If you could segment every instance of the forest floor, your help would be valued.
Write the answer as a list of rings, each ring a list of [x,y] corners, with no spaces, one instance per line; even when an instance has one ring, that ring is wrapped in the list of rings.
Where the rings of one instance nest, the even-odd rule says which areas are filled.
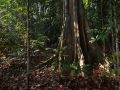
[[[64,78],[60,77],[60,73],[55,70],[51,67],[49,67],[47,68],[35,69],[31,71],[29,80],[30,82],[30,90],[120,90],[119,83],[119,81],[117,77],[103,77],[97,76],[81,77],[73,78],[69,76],[67,76]],[[24,90],[25,88],[25,79],[26,81],[25,74],[26,67],[25,63],[22,62],[17,60],[13,60],[10,64],[8,64],[2,59],[0,59],[0,90]]]

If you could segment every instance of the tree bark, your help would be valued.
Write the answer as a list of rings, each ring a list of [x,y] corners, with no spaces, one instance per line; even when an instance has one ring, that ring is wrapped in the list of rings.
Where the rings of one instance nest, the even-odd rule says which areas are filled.
[[[113,40],[113,52],[116,52],[116,56],[114,57],[115,59],[115,69],[117,70],[118,67],[119,69],[119,58],[118,54],[119,50],[119,46],[118,33],[118,27],[117,22],[116,9],[116,5],[117,1],[115,0],[113,0],[112,3],[112,18],[113,24],[112,23],[113,27],[112,33],[113,32],[112,34],[113,38],[112,36]],[[117,73],[117,72],[116,71],[116,73]]]
[[[81,69],[84,64],[85,60],[88,60],[88,43],[87,36],[85,28],[85,24],[84,11],[83,7],[82,0],[65,0],[65,19],[64,17],[65,26],[63,34],[63,42],[62,47],[65,47],[65,49],[63,53],[64,57],[64,61],[70,64],[73,64],[74,62],[78,62],[80,67],[81,67]]]

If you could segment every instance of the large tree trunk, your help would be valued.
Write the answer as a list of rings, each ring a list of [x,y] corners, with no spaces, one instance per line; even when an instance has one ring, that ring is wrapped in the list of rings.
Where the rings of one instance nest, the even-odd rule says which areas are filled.
[[[86,18],[85,15],[86,17],[84,10],[84,8],[82,0],[77,0],[77,13],[78,25],[79,29],[80,41],[82,43],[80,43],[82,51],[84,56],[85,62],[86,63],[89,61],[88,58],[89,47],[88,42],[87,34],[86,30],[87,30],[86,22]]]
[[[64,57],[64,62],[68,64],[73,64],[74,62],[78,62],[81,68],[84,64],[85,60],[89,59],[88,58],[87,49],[88,51],[88,43],[86,35],[87,35],[85,29],[85,22],[83,9],[82,0],[65,0],[65,7],[64,11],[65,13],[65,17],[63,23],[64,21],[64,30],[61,36],[62,37],[63,35],[63,40],[61,40],[61,46],[66,48],[65,49],[63,53]]]

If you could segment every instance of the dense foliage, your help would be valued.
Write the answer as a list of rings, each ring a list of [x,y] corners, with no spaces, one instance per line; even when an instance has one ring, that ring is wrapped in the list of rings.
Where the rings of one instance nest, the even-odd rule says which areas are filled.
[[[66,61],[65,58],[70,56],[65,53],[69,53],[69,50],[65,48],[69,48],[66,43],[67,42],[63,43],[64,47],[61,47],[61,42],[63,38],[67,39],[69,43],[73,43],[72,39],[70,42],[67,36],[74,35],[74,33],[71,34],[70,29],[72,25],[71,21],[66,22],[70,17],[71,12],[68,12],[66,8],[70,8],[68,4],[68,7],[63,6],[70,0],[63,1],[65,0],[5,0],[0,0],[0,89],[5,90],[15,90],[19,89],[21,90],[25,89],[26,83],[25,84],[26,76],[26,66],[28,62],[26,61],[27,57],[27,40],[30,40],[30,48],[29,52],[30,62],[30,74],[29,78],[31,90],[44,89],[50,89],[54,88],[56,90],[70,90],[68,89],[76,90],[79,88],[89,88],[89,90],[96,88],[100,90],[111,90],[111,85],[113,85],[112,90],[118,90],[120,73],[120,13],[120,0],[83,0],[82,4],[78,4],[79,8],[76,6],[75,8],[78,10],[83,10],[81,15],[81,18],[77,18],[84,21],[79,28],[83,26],[87,37],[89,46],[88,53],[89,63],[83,65],[82,72],[84,73],[84,77],[81,77],[81,69],[77,60],[74,60],[72,64],[68,62],[70,58]],[[29,36],[28,38],[27,25],[27,21],[29,21]],[[29,1],[29,12],[27,5],[28,1]],[[66,27],[65,28],[65,24],[70,26]],[[84,47],[81,48],[84,50]],[[93,82],[93,85],[90,83]],[[81,0],[77,0],[78,2]],[[97,87],[90,87],[95,86]],[[65,30],[65,36],[64,33]],[[83,83],[80,82],[83,81]]]

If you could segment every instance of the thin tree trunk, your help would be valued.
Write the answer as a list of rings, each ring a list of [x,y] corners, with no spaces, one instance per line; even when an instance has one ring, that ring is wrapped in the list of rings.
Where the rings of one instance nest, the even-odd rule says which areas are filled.
[[[116,9],[116,0],[113,0],[112,3],[112,14],[113,28],[113,41],[114,39],[113,43],[114,41],[113,45],[114,43],[113,48],[113,52],[117,53],[116,54],[115,59],[116,62],[115,63],[115,67],[116,71],[117,69],[119,66],[119,58],[118,54],[119,50],[119,44],[118,40],[119,42],[118,37],[118,29],[117,22]],[[117,73],[118,72],[116,72],[116,73]]]
[[[30,67],[30,44],[29,31],[29,25],[30,27],[29,22],[29,7],[30,3],[29,5],[29,0],[27,0],[27,68],[26,81],[26,90],[30,90],[29,85],[29,77],[30,69],[29,71]]]

